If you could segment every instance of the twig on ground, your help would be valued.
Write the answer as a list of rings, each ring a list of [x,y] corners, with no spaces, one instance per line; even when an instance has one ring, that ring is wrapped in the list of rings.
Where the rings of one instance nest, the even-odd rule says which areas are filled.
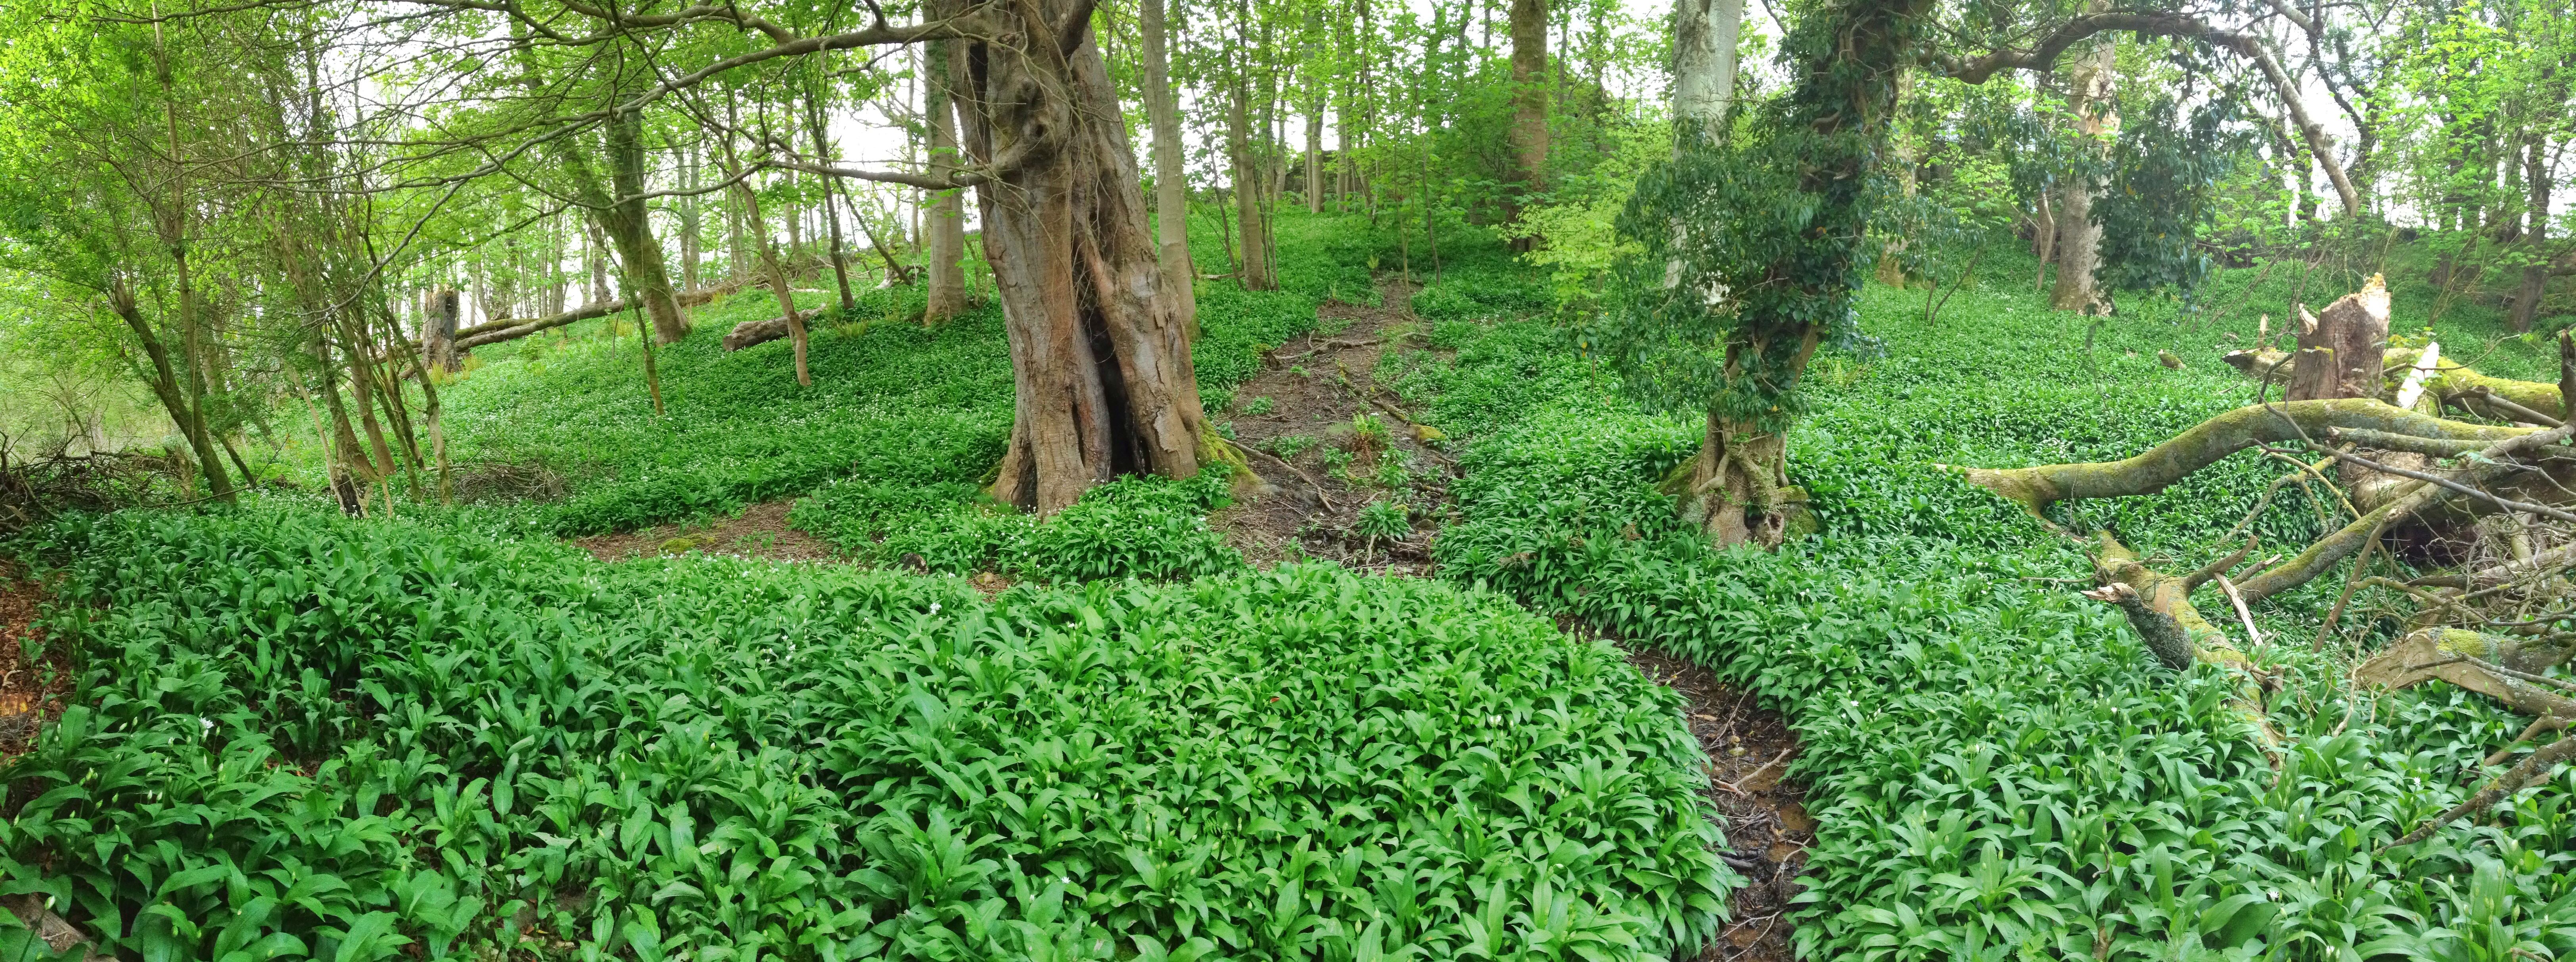
[[[1301,469],[1283,459],[1251,445],[1239,445],[1240,449],[1257,454],[1288,470],[1313,488],[1324,507],[1329,511],[1338,511],[1323,486]]]
[[[1738,778],[1732,783],[1717,783],[1718,787],[1740,796],[1749,794],[1738,787],[1741,783],[1761,774],[1780,762],[1793,750],[1794,745],[1782,749],[1774,758],[1747,774]]]

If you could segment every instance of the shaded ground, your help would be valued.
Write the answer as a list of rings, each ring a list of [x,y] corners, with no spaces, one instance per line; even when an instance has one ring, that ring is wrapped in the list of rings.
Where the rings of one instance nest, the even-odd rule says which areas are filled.
[[[1319,309],[1316,330],[1265,353],[1262,370],[1236,389],[1234,403],[1218,420],[1232,425],[1236,442],[1248,449],[1252,468],[1277,491],[1212,516],[1211,524],[1258,566],[1303,558],[1329,558],[1352,568],[1395,574],[1428,574],[1429,538],[1456,467],[1436,433],[1415,427],[1412,413],[1377,377],[1382,364],[1400,364],[1424,347],[1429,326],[1413,315],[1408,304],[1417,287],[1390,278],[1380,280],[1381,307],[1329,301]],[[1406,506],[1411,529],[1400,538],[1368,535],[1356,529],[1364,508],[1373,502]]]
[[[42,632],[33,623],[46,594],[42,586],[6,562],[0,562],[0,756],[14,756],[27,750],[42,724],[60,715],[63,696],[70,690],[74,676],[67,652],[42,650]],[[29,660],[27,652],[33,646],[43,652],[41,662]]]
[[[1732,849],[1725,859],[1748,881],[1730,897],[1730,923],[1698,958],[1707,962],[1789,962],[1792,958],[1790,936],[1794,928],[1783,916],[1804,886],[1797,882],[1817,824],[1803,809],[1804,783],[1782,777],[1799,752],[1799,741],[1780,713],[1757,707],[1751,695],[1723,685],[1704,668],[1655,652],[1630,649],[1630,661],[1657,682],[1671,686],[1687,698],[1688,725],[1713,763],[1709,796],[1725,816],[1725,832]]]
[[[635,532],[571,539],[573,543],[604,561],[668,553],[676,554],[694,550],[715,554],[803,561],[838,560],[838,555],[828,542],[787,525],[787,518],[794,499],[783,499],[749,506],[736,516],[696,524],[666,525]]]

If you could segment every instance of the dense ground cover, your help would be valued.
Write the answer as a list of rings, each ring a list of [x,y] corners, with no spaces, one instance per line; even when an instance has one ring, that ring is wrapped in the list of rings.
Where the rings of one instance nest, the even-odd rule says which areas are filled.
[[[1166,586],[1101,582],[1084,591],[1020,587],[989,603],[956,580],[708,557],[607,565],[560,545],[294,511],[251,510],[224,517],[132,513],[60,525],[40,549],[73,560],[60,594],[103,603],[58,608],[48,628],[89,657],[76,705],[12,771],[19,808],[0,837],[10,889],[38,894],[143,956],[385,958],[407,940],[436,958],[467,945],[667,958],[1109,958],[1115,956],[1644,958],[1698,943],[1714,929],[1727,877],[1675,696],[1645,681],[1606,644],[1573,642],[1498,597],[1437,584],[1294,566]]]
[[[1712,551],[1677,525],[1653,483],[1697,443],[1695,424],[1639,414],[1548,320],[1548,289],[1488,239],[1445,237],[1442,273],[1411,301],[1428,332],[1382,352],[1377,377],[1462,452],[1439,517],[1436,580],[1369,578],[1318,565],[1254,572],[1205,520],[1226,479],[1119,481],[1044,524],[994,509],[974,489],[1009,423],[998,323],[979,314],[932,333],[893,323],[817,330],[814,389],[795,388],[779,343],[725,356],[712,338],[771,305],[751,294],[706,313],[699,335],[661,354],[668,418],[650,418],[634,341],[573,336],[492,353],[447,395],[454,437],[469,462],[555,457],[572,496],[357,523],[284,496],[236,514],[135,513],[70,522],[21,547],[69,568],[49,624],[87,660],[75,708],[13,769],[5,887],[47,895],[140,953],[361,958],[517,944],[566,957],[1392,957],[1649,957],[1705,939],[1731,884],[1674,695],[1504,599],[1699,662],[1789,716],[1805,742],[1795,767],[1820,826],[1796,938],[1809,958],[2556,958],[2576,949],[2576,774],[2402,850],[2385,844],[2477,787],[2479,759],[2524,721],[2450,688],[2354,699],[2341,681],[2353,650],[2307,651],[2321,592],[2289,592],[2258,607],[2276,750],[2257,744],[2210,669],[2162,670],[2111,609],[2076,597],[2085,559],[2011,507],[1939,469],[2124,457],[2251,395],[2217,353],[2252,341],[2255,317],[2353,278],[2240,270],[2217,278],[2215,319],[2145,302],[2102,324],[2046,311],[2009,258],[1925,321],[1922,292],[1870,289],[1862,345],[1817,361],[1818,412],[1792,438],[1792,479],[1812,492],[1821,532],[1772,555]],[[1281,224],[1286,292],[1203,285],[1200,360],[1212,412],[1330,296],[1371,297],[1364,220],[1291,216]],[[700,556],[600,565],[547,535],[650,524],[809,489],[794,518],[869,565],[1010,571],[1036,581],[987,600],[956,579]],[[2281,469],[2242,455],[2155,496],[2077,506],[2142,549],[2196,566]],[[2496,373],[2542,376],[2552,362],[2476,305],[2455,306],[2436,334]],[[2263,523],[2273,544],[2313,535],[2322,511],[2290,487]],[[2433,314],[2431,299],[2396,271],[2400,331]],[[903,290],[869,302],[899,315]]]
[[[2284,740],[2276,763],[2226,705],[2227,683],[2207,666],[2179,675],[2156,666],[2114,609],[2076,598],[2086,562],[2011,507],[1937,469],[1936,463],[2008,466],[2124,457],[2250,398],[2250,388],[2215,360],[2220,347],[2252,341],[2254,316],[2195,321],[2144,309],[2087,334],[2083,322],[2001,287],[1961,293],[1938,327],[1921,321],[1922,293],[1872,288],[1864,319],[1885,353],[1827,358],[1817,368],[1823,411],[1792,436],[1792,479],[1813,489],[1825,534],[1774,555],[1715,552],[1680,528],[1650,484],[1695,449],[1696,425],[1638,416],[1542,325],[1509,319],[1441,327],[1458,360],[1420,373],[1441,422],[1478,439],[1462,459],[1461,523],[1444,530],[1439,550],[1447,578],[1509,590],[1537,606],[1702,663],[1788,713],[1807,746],[1796,765],[1821,826],[1796,942],[1810,958],[2446,958],[2556,957],[2576,949],[2576,776],[2565,772],[2488,824],[2455,823],[2426,843],[2384,852],[2382,847],[2477,788],[2484,752],[2509,741],[2526,722],[2462,692],[2435,688],[2354,702],[2342,683],[2348,652],[2308,653],[2315,592],[2276,598],[2263,617],[2279,644],[2256,654],[2281,680],[2267,707]],[[2243,454],[2156,496],[2085,507],[2087,519],[2196,566],[2280,470]],[[2316,523],[2305,506],[2268,515],[2279,543]],[[2484,318],[2466,311],[2440,333],[2475,344]],[[2488,365],[2531,363],[2526,345],[2492,351]],[[2156,363],[2158,349],[2190,359],[2180,372]],[[1452,283],[1488,283],[1463,269]]]

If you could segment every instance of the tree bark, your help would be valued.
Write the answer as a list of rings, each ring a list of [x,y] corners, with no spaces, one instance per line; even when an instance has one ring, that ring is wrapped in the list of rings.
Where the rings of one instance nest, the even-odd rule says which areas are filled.
[[[142,315],[130,288],[120,285],[109,290],[110,307],[135,334],[152,365],[150,385],[193,453],[209,485],[209,492],[219,498],[229,500],[233,489],[206,431],[202,428],[203,418],[191,404],[168,350]]]
[[[450,374],[461,369],[461,360],[456,343],[460,308],[458,291],[441,287],[428,292],[423,299],[423,321],[421,335],[422,352],[430,365]]]
[[[1743,0],[1677,0],[1675,11],[1673,115],[1697,126],[1699,135],[1720,140],[1730,114],[1736,85],[1737,51],[1743,15]]]
[[[612,179],[603,186],[581,150],[568,147],[560,151],[574,179],[576,189],[594,221],[616,247],[626,282],[642,300],[658,337],[664,343],[676,342],[687,335],[690,323],[677,302],[664,263],[662,251],[650,225],[649,212],[641,195],[646,192],[645,154],[639,111],[619,111],[606,126],[605,138]]]
[[[2551,273],[2551,265],[2547,247],[2547,229],[2549,222],[2552,184],[2546,151],[2547,139],[2540,126],[2534,124],[2527,133],[2524,166],[2525,186],[2528,192],[2527,225],[2523,237],[2529,262],[2523,269],[2520,285],[2513,302],[2509,321],[2511,330],[2518,333],[2530,331],[2538,317]]]
[[[2051,300],[2052,309],[2099,315],[2109,310],[2096,282],[2101,227],[2090,218],[2090,205],[2097,185],[2087,176],[2069,176],[2063,180],[2058,200],[2059,222],[2055,233],[2059,269]],[[2076,59],[2070,72],[2069,108],[2074,116],[2078,133],[2096,153],[2108,151],[2101,139],[2118,124],[2114,110],[2116,50],[2109,38],[2098,38],[2086,53]]]
[[[1912,199],[1917,190],[1915,143],[1901,124],[1891,130],[1888,152],[1901,196]],[[1875,272],[1876,280],[1887,286],[1902,288],[1910,281],[1899,257],[1907,247],[1907,238],[1900,236],[1885,237]],[[1901,111],[1911,92],[1913,72],[1905,69],[1897,75],[1897,109]]]
[[[1309,214],[1321,213],[1322,208],[1323,179],[1321,175],[1321,137],[1324,105],[1319,84],[1305,118],[1304,192]]]
[[[1508,19],[1512,45],[1510,57],[1514,117],[1511,131],[1519,183],[1506,195],[1504,217],[1510,221],[1518,221],[1527,199],[1544,191],[1548,151],[1548,111],[1550,99],[1546,85],[1548,12],[1546,0],[1513,0]],[[1523,237],[1514,240],[1516,248],[1528,249],[1535,238]]]
[[[925,324],[937,325],[965,312],[969,307],[963,262],[965,257],[962,191],[954,188],[934,191],[927,213],[927,244]],[[930,167],[934,174],[956,170],[959,156],[956,113],[948,84],[942,81],[959,68],[953,62],[958,41],[936,40],[924,44],[927,73],[933,80],[925,86],[925,110],[928,115]]]
[[[2384,279],[2374,274],[2362,291],[2338,299],[2318,315],[2307,316],[2303,307],[2290,381],[2283,397],[2293,401],[2338,398],[2377,398],[2386,393],[2383,371],[2387,345],[2390,303]]]
[[[1267,247],[1268,234],[1261,196],[1263,192],[1261,162],[1254,154],[1251,142],[1249,107],[1250,90],[1247,78],[1238,76],[1234,79],[1229,114],[1228,141],[1242,257],[1238,277],[1240,284],[1247,290],[1262,291],[1275,289],[1277,285]]]
[[[841,307],[845,316],[855,316],[857,306],[848,276],[845,254],[845,242],[836,201],[839,189],[836,178],[822,178],[823,201],[821,206],[829,240],[829,262],[836,280]],[[818,158],[829,164],[834,154],[827,132],[823,107],[824,86],[817,81],[804,98],[809,132]]]
[[[1167,65],[1167,29],[1164,0],[1143,0],[1141,17],[1144,93],[1151,131],[1155,184],[1157,258],[1165,291],[1175,298],[1184,330],[1195,340],[1197,330],[1194,289],[1196,271],[1190,256],[1187,232],[1187,174],[1178,108],[1172,92]]]
[[[808,365],[808,338],[806,325],[794,302],[792,285],[764,220],[758,198],[747,178],[735,179],[734,189],[743,208],[743,216],[757,250],[757,254],[786,323],[793,350],[793,361],[796,378],[799,386],[810,386],[812,382]],[[720,137],[728,178],[740,178],[742,168],[728,134]]]
[[[1015,385],[1015,420],[992,490],[997,499],[1049,515],[1071,504],[1089,487],[1132,471],[1189,478],[1210,462],[1242,462],[1211,430],[1202,410],[1176,294],[1164,290],[1123,118],[1105,64],[1090,34],[1090,6],[1077,0],[1036,0],[1010,8],[986,8],[1009,28],[968,42],[946,76],[962,120],[964,150],[973,161],[998,173],[977,187],[985,247],[1005,314]],[[954,15],[961,0],[935,0],[932,16]]]

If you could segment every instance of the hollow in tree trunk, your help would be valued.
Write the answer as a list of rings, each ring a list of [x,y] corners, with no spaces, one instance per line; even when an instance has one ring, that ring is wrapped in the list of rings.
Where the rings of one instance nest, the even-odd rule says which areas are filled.
[[[963,148],[971,162],[994,170],[996,179],[976,184],[985,248],[1004,310],[1015,381],[1015,421],[992,490],[998,499],[1048,515],[1069,505],[1091,486],[1129,472],[1188,478],[1216,460],[1241,465],[1241,457],[1212,432],[1201,408],[1177,296],[1164,289],[1126,129],[1105,64],[1089,33],[1089,6],[1074,0],[1037,0],[984,10],[1009,28],[963,44],[946,76],[961,121]],[[963,4],[946,0],[932,4],[932,16],[953,16]]]

